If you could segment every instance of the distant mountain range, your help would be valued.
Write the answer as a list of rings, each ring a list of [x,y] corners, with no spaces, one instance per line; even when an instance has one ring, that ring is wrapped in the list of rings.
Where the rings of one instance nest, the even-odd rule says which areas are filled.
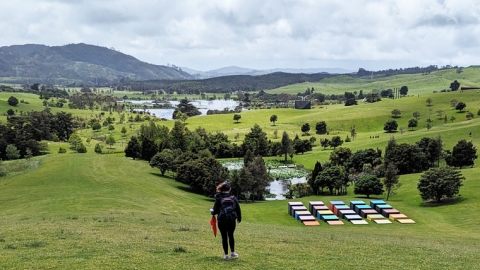
[[[208,71],[201,71],[190,69],[186,67],[182,67],[181,69],[195,77],[197,79],[203,79],[223,76],[240,75],[250,75],[255,76],[269,74],[277,72],[296,74],[301,74],[299,73],[308,74],[322,73],[335,74],[342,74],[353,73],[357,71],[338,68],[310,68],[304,69],[284,68],[280,68],[260,70],[253,69],[234,66],[230,66]]]
[[[34,44],[16,45],[0,47],[0,81],[15,83],[26,83],[77,84],[86,83],[92,85],[109,85],[124,81],[171,80],[182,80],[203,79],[239,75],[259,76],[278,72],[296,74],[313,74],[322,73],[337,74],[352,73],[353,71],[335,68],[295,69],[288,68],[280,69],[258,70],[233,66],[207,71],[199,71],[187,68],[149,64],[115,50],[104,47],[81,43],[61,46],[50,46]]]
[[[80,82],[94,84],[107,84],[113,82],[117,82],[123,79],[134,80],[178,80],[193,79],[193,76],[177,68],[150,64],[139,60],[131,56],[124,54],[113,49],[80,43],[81,44],[71,44],[63,46],[49,46],[32,44],[7,46],[0,47],[0,77],[7,77],[11,80],[28,81],[42,82],[67,83]]]

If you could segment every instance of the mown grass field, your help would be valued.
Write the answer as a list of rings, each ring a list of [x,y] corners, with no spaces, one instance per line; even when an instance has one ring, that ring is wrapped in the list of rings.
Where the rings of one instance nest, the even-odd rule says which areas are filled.
[[[242,204],[243,221],[237,228],[236,236],[239,259],[235,261],[223,261],[220,239],[213,237],[209,223],[210,216],[208,210],[214,202],[209,198],[191,193],[168,175],[163,177],[146,162],[127,159],[121,154],[94,154],[92,141],[87,154],[79,154],[69,151],[65,154],[57,154],[58,147],[68,148],[67,143],[50,143],[50,155],[33,158],[37,165],[25,168],[17,166],[19,173],[0,179],[0,269],[290,269],[477,269],[480,264],[480,221],[479,166],[461,170],[466,179],[459,198],[454,203],[438,205],[424,205],[416,188],[420,174],[402,175],[399,180],[403,185],[395,196],[391,197],[390,204],[416,221],[413,225],[392,224],[355,226],[350,224],[332,228],[323,223],[318,227],[305,227],[287,214],[287,201],[271,201]],[[480,134],[477,112],[480,107],[480,94],[470,91],[433,94],[419,88],[420,97],[408,83],[412,97],[395,100],[385,99],[378,103],[349,107],[334,105],[310,110],[272,109],[243,111],[240,123],[233,122],[233,115],[222,115],[194,117],[187,120],[187,126],[191,129],[201,126],[212,132],[221,131],[229,135],[230,140],[238,132],[242,137],[257,122],[273,141],[273,131],[278,129],[279,139],[284,129],[292,137],[301,133],[300,128],[304,122],[310,123],[313,135],[316,122],[326,120],[331,135],[318,136],[314,151],[293,157],[293,161],[312,170],[315,161],[326,162],[332,150],[318,147],[318,138],[339,135],[345,138],[353,124],[358,134],[354,141],[343,144],[354,151],[371,147],[384,149],[391,134],[383,133],[383,124],[392,117],[390,111],[397,107],[403,113],[397,120],[406,132],[393,134],[398,142],[414,143],[425,136],[432,137],[441,136],[447,149],[451,149],[459,139],[472,140],[478,149]],[[298,199],[306,205],[313,200],[340,200],[367,199],[355,196],[351,190],[347,196],[314,196]],[[464,113],[459,113],[449,106],[452,99],[464,101],[476,117],[468,122]],[[409,132],[406,125],[415,110],[420,112],[419,128]],[[443,110],[448,116],[455,115],[456,121],[445,123],[436,119],[436,110]],[[425,119],[430,112],[434,120],[432,129],[427,132]],[[1,102],[11,94],[0,93],[0,112],[9,107]],[[127,138],[135,133],[139,123],[128,126]],[[274,127],[268,120],[273,113],[279,117]],[[23,104],[27,110],[35,105],[33,96],[23,96],[32,99],[31,104]],[[122,125],[117,125],[114,134],[120,139]],[[92,135],[93,131],[85,130],[80,133],[86,138]],[[425,101],[428,97],[434,101],[430,108]],[[121,152],[122,146],[118,143],[113,150]],[[173,122],[160,122],[171,127]],[[379,135],[378,139],[369,139],[373,135]]]

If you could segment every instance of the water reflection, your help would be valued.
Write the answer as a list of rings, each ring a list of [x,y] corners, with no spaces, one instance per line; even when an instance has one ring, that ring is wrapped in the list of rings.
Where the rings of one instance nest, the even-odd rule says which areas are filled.
[[[290,180],[292,184],[305,183],[306,181],[306,177],[301,177],[299,178],[293,178],[285,180],[278,180],[270,182],[270,185],[266,188],[271,191],[269,192],[277,196],[273,198],[268,198],[265,200],[286,200],[285,196],[283,196],[288,190],[286,186]]]

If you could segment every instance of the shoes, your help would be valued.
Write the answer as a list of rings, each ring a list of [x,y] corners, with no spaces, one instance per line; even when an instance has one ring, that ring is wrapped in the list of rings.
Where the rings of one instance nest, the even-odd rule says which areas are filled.
[[[229,260],[229,256],[227,255],[225,255],[223,259],[225,260]]]
[[[233,259],[234,259],[238,258],[238,254],[236,252],[232,252],[230,257]]]

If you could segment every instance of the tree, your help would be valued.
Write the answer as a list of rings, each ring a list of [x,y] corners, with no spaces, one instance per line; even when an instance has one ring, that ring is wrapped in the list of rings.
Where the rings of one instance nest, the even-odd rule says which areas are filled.
[[[433,200],[440,203],[443,197],[451,198],[458,194],[464,178],[459,171],[453,170],[455,169],[451,167],[447,166],[445,167],[431,168],[423,174],[421,176],[417,188],[419,190],[421,198],[425,201],[429,200]]]
[[[265,156],[267,155],[268,147],[268,142],[266,134],[261,128],[258,124],[255,124],[253,128],[251,128],[251,132],[246,134],[245,137],[242,147],[245,152],[247,149],[251,149],[255,156]]]
[[[301,128],[301,130],[304,134],[305,135],[309,135],[310,127],[309,123],[304,123]]]
[[[281,155],[283,154],[285,159],[284,162],[287,163],[287,156],[292,150],[292,142],[288,135],[288,134],[285,130],[282,135],[281,145],[280,152],[277,154]]]
[[[451,122],[453,123],[453,122],[456,118],[452,115],[450,119]]]
[[[265,163],[261,156],[256,156],[253,161],[248,163],[244,169],[248,171],[252,175],[254,176],[250,186],[250,190],[252,193],[252,200],[255,201],[255,197],[260,198],[262,197],[266,187],[268,186],[270,181]]]
[[[437,113],[438,119],[443,119],[443,110],[438,110],[436,111]]]
[[[348,99],[346,99],[345,102],[345,106],[359,105],[358,104],[358,103],[356,99],[350,98]]]
[[[270,122],[272,122],[275,127],[275,123],[278,119],[277,115],[272,115],[270,118]]]
[[[334,195],[334,190],[340,191],[342,187],[346,187],[348,182],[348,178],[343,167],[339,166],[330,166],[325,169],[318,174],[315,180],[315,184],[319,186],[323,191],[323,188],[328,188],[331,195]]]
[[[330,145],[330,141],[326,138],[322,138],[324,139],[320,139],[320,143],[321,145],[324,149]]]
[[[144,135],[141,135],[141,158],[144,160],[150,161],[153,156],[158,152],[158,147],[155,142],[151,139]]]
[[[321,121],[316,123],[316,133],[319,134],[326,134],[327,132],[327,125],[325,121]]]
[[[405,96],[407,95],[408,91],[408,87],[406,86],[402,86],[399,91],[400,93],[400,95]]]
[[[408,122],[408,128],[411,128],[412,131],[413,129],[414,128],[418,126],[418,121],[415,119],[410,119]]]
[[[433,127],[431,123],[432,122],[430,118],[428,118],[427,121],[427,125],[426,126],[428,132],[432,127]]]
[[[54,124],[52,128],[54,129],[56,134],[60,140],[64,141],[68,140],[71,135],[76,127],[76,124],[73,117],[71,113],[67,113],[62,111],[63,112],[58,112],[54,117]]]
[[[102,154],[103,150],[103,148],[100,143],[98,143],[95,145],[94,152],[98,154]]]
[[[299,137],[297,133],[295,137],[292,141],[292,146],[294,151],[291,151],[297,154],[301,152],[303,153],[305,150],[303,148],[302,142]]]
[[[133,135],[127,145],[126,149],[124,150],[125,154],[126,157],[130,157],[134,159],[142,157],[141,156],[141,146],[139,142],[138,141],[137,137],[134,136]]]
[[[412,116],[417,120],[420,118],[420,112],[416,111],[415,111]]]
[[[374,167],[381,164],[381,150],[377,149],[377,150],[370,148],[369,149],[365,149],[356,151],[351,157],[349,161],[349,166],[354,169],[355,172],[360,172],[362,171],[365,164],[369,164],[373,167]]]
[[[241,115],[239,114],[234,114],[233,119],[235,121],[238,123],[241,118]]]
[[[191,104],[189,102],[187,99],[181,99],[180,102],[177,106],[173,113],[172,119],[180,119],[176,117],[179,117],[183,115],[177,113],[180,112],[181,112],[185,114],[189,117],[195,116],[197,115],[201,115],[201,113],[198,109],[198,108]]]
[[[315,164],[313,171],[310,174],[308,178],[307,183],[309,184],[313,191],[315,195],[318,195],[319,188],[318,183],[315,183],[315,180],[318,175],[323,169],[321,163],[317,161]]]
[[[350,162],[351,156],[352,158],[352,153],[350,149],[348,148],[343,147],[339,147],[330,153],[330,161],[332,165],[337,166],[342,166],[346,167],[347,163]]]
[[[401,115],[401,111],[399,109],[395,109],[391,111],[392,116],[393,118],[397,118]]]
[[[353,126],[352,128],[351,126],[350,134],[352,138],[353,141],[357,135],[355,128],[355,126]]]
[[[456,99],[452,99],[451,101],[451,105],[452,107],[456,107],[457,103],[458,105],[458,100]]]
[[[377,176],[369,174],[365,174],[355,181],[354,192],[354,194],[362,194],[367,196],[368,199],[370,195],[379,195],[383,194],[384,190],[383,189],[383,184]]]
[[[343,141],[340,136],[333,136],[329,144],[329,145],[335,149],[337,147],[342,145],[343,143]]]
[[[471,112],[467,112],[466,115],[466,119],[469,120],[473,119],[474,118],[474,114]]]
[[[111,149],[112,147],[116,142],[116,141],[113,135],[111,134],[107,137],[106,142],[110,147]]]
[[[83,142],[80,142],[76,149],[78,153],[87,153],[87,149],[85,145],[84,146]]]
[[[127,132],[127,130],[125,126],[123,126],[121,130],[122,136],[125,137]]]
[[[317,137],[311,136],[309,140],[312,146],[314,146],[315,143],[317,139],[315,138]]]
[[[15,115],[15,111],[12,109],[8,109],[7,111],[7,115],[10,116],[11,116]]]
[[[20,152],[15,145],[11,144],[9,144],[6,146],[5,153],[6,151],[6,156],[8,160],[15,160],[20,158]]]
[[[433,102],[434,101],[430,98],[429,97],[426,101],[429,107],[430,106],[431,106]]]
[[[176,180],[182,183],[189,185],[191,190],[196,193],[207,195],[211,195],[212,191],[215,190],[216,185],[228,179],[228,173],[227,169],[222,166],[215,158],[211,157],[205,157],[189,160],[184,162],[178,167]]]
[[[170,142],[172,146],[172,150],[177,148],[183,151],[187,151],[187,136],[185,126],[185,124],[179,121],[175,121],[174,126],[171,130],[170,133]],[[152,158],[156,153],[156,152],[151,156]],[[142,139],[142,146],[143,144],[143,137]]]
[[[397,130],[398,126],[397,122],[395,120],[391,119],[392,120],[388,120],[384,125],[384,130],[387,132],[392,132]]]
[[[459,141],[453,148],[453,150],[449,156],[448,154],[445,160],[448,166],[457,167],[469,166],[473,166],[475,161],[478,157],[476,153],[477,151],[472,142],[468,142],[464,139]]]
[[[423,151],[419,146],[415,144],[411,145],[406,143],[398,144],[394,141],[390,140],[387,145],[385,152],[385,163],[391,163],[395,164],[400,174],[405,174],[417,172],[421,172],[429,167],[429,164],[426,155]]]
[[[384,177],[383,182],[387,194],[386,198],[387,202],[391,194],[394,194],[396,190],[400,187],[400,183],[398,182],[399,176],[397,175],[398,171],[396,167],[393,163],[388,163],[385,167]]]
[[[82,141],[81,137],[76,133],[75,133],[71,135],[68,141],[70,145],[70,149],[75,150],[77,150],[78,146]]]
[[[16,105],[20,102],[19,101],[16,97],[12,96],[10,97],[9,98],[7,102],[10,106],[18,106]]]
[[[186,123],[184,122],[188,119],[188,115],[187,114],[180,111],[178,111],[175,118],[176,119],[180,120],[182,123]]]
[[[457,91],[460,87],[460,83],[456,80],[454,80],[450,85],[450,89],[453,91]]]
[[[150,160],[149,164],[151,167],[155,167],[159,169],[161,173],[161,175],[164,175],[167,170],[172,170],[172,169],[174,165],[174,160],[175,160],[173,151],[169,149],[164,149],[162,152],[158,153]]]
[[[456,106],[455,107],[456,110],[459,110],[459,112],[462,112],[463,110],[466,106],[467,105],[463,102],[458,102]]]
[[[419,141],[415,143],[422,151],[425,155],[425,157],[429,167],[433,167],[436,161],[439,164],[443,149],[443,144],[442,140],[440,136],[439,135],[436,139],[432,138],[424,137]]]
[[[95,121],[92,125],[92,130],[95,131],[99,131],[102,127],[102,126],[99,121]]]

